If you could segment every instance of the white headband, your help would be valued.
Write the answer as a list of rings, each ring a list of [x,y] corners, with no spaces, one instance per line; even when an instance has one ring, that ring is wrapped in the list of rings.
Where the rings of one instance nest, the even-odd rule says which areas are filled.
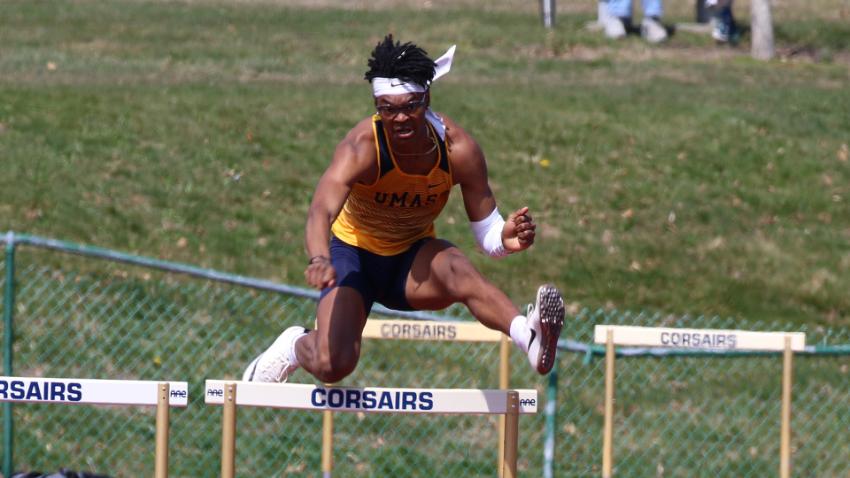
[[[406,82],[396,78],[391,78],[377,77],[372,80],[373,96],[394,95],[425,92],[427,87],[414,83]],[[436,65],[434,78],[430,81],[435,81],[450,71],[456,46],[454,45],[435,61]]]

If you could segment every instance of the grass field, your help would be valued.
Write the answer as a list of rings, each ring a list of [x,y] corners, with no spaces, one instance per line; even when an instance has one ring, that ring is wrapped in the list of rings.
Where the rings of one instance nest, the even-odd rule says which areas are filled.
[[[370,110],[369,88],[362,78],[369,49],[388,31],[420,44],[435,56],[457,42],[455,69],[434,86],[434,108],[455,118],[478,139],[487,154],[492,183],[503,211],[528,204],[540,225],[539,241],[530,252],[495,263],[477,254],[474,261],[518,303],[526,302],[537,283],[551,280],[563,288],[572,307],[642,309],[833,325],[850,325],[850,115],[850,30],[846,0],[783,0],[774,3],[779,59],[765,63],[749,59],[747,40],[737,49],[714,46],[707,36],[680,32],[667,44],[651,48],[636,38],[613,44],[583,26],[596,17],[596,5],[561,2],[556,29],[542,29],[535,2],[412,2],[94,1],[9,1],[3,1],[0,33],[0,228],[76,241],[300,285],[305,261],[301,232],[313,187],[341,136]],[[441,234],[470,251],[473,245],[457,192],[437,224]],[[668,22],[692,21],[692,2],[667,2]],[[739,2],[735,11],[746,22],[749,2]]]

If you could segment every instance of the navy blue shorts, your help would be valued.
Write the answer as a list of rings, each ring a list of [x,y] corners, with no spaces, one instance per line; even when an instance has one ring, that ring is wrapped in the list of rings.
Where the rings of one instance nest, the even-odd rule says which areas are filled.
[[[391,256],[381,256],[355,246],[350,245],[333,236],[330,242],[330,250],[331,262],[336,271],[336,287],[350,287],[356,289],[363,297],[366,315],[370,313],[373,303],[377,302],[389,308],[397,310],[413,310],[406,300],[405,287],[408,275],[415,257],[422,245],[432,238],[420,239],[404,252]],[[321,291],[321,300],[334,288],[326,288]]]

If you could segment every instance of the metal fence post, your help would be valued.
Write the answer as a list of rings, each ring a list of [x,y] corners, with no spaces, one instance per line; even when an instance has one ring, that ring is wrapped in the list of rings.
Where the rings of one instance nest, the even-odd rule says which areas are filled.
[[[557,383],[558,363],[556,359],[554,366],[549,375],[548,380],[547,400],[545,410],[545,414],[546,420],[545,425],[544,460],[544,467],[543,474],[544,478],[553,478],[554,474],[555,437],[556,431],[557,395]]]
[[[15,292],[14,285],[15,268],[14,255],[15,251],[14,232],[8,231],[6,237],[5,270],[5,283],[3,309],[4,331],[4,375],[13,377],[13,344],[14,340],[13,317]],[[3,435],[4,449],[3,470],[4,476],[11,477],[13,469],[13,414],[11,402],[4,402],[3,407],[3,413],[4,431]]]
[[[547,28],[553,28],[555,22],[556,12],[556,0],[540,0],[541,14],[544,26]]]

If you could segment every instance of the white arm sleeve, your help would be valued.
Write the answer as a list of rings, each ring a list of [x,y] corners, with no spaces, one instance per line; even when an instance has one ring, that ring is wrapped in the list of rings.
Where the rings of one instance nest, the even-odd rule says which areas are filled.
[[[509,254],[502,242],[502,232],[505,222],[498,210],[498,208],[494,208],[490,215],[481,221],[471,221],[470,225],[477,243],[481,250],[491,257],[500,258]]]

